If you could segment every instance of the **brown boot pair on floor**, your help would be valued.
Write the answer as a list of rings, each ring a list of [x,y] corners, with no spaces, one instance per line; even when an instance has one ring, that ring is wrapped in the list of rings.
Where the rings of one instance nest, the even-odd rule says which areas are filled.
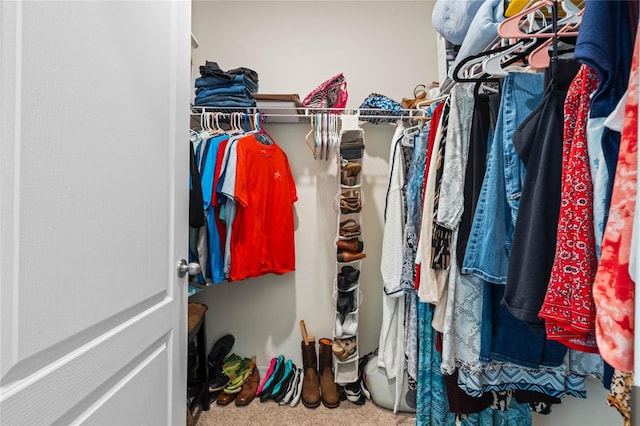
[[[301,398],[304,405],[309,408],[315,408],[319,406],[321,401],[327,408],[337,408],[340,404],[340,396],[338,392],[338,388],[334,380],[332,369],[332,340],[327,338],[319,339],[318,358],[316,355],[316,349],[315,340],[305,344],[305,340],[301,342],[304,371],[304,378]]]

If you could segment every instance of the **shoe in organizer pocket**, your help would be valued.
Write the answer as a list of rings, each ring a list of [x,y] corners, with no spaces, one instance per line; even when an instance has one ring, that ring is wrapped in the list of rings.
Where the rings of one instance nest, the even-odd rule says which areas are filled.
[[[342,214],[357,213],[361,212],[362,206],[362,200],[360,191],[356,190],[348,190],[340,195],[340,210]]]
[[[336,338],[342,338],[354,336],[357,334],[358,323],[357,322],[357,313],[350,313],[345,316],[345,321],[340,321],[340,317],[336,317],[335,332]]]
[[[346,315],[353,312],[357,309],[357,289],[346,292],[338,292],[338,296],[336,304],[336,309],[339,315],[339,318],[342,323],[344,323]]]
[[[347,238],[357,237],[357,236],[361,235],[361,231],[360,226],[356,220],[352,218],[347,219],[347,220],[340,222],[340,228],[339,233],[340,237]]]
[[[338,273],[337,280],[337,286],[340,291],[348,291],[352,289],[358,282],[360,271],[352,266],[346,265],[341,268],[341,272]]]

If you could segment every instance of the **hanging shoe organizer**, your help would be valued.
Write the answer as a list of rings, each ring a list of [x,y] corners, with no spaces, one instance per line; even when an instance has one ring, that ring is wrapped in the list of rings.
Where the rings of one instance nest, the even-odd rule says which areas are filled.
[[[361,213],[364,202],[364,195],[362,189],[362,161],[364,150],[364,132],[358,125],[358,116],[343,116],[340,137],[340,155],[338,155],[338,192],[336,196],[338,216],[336,243],[337,252],[336,277],[334,284],[334,296],[336,303],[333,348],[335,382],[339,384],[351,383],[358,380],[358,312],[361,301],[360,280],[361,263],[365,256],[361,228]]]

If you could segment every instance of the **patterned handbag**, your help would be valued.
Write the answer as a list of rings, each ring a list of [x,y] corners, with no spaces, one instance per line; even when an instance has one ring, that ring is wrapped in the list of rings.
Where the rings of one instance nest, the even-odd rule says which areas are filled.
[[[344,108],[346,105],[348,97],[347,86],[347,82],[342,72],[323,83],[311,92],[303,99],[302,104],[303,107],[314,108]]]

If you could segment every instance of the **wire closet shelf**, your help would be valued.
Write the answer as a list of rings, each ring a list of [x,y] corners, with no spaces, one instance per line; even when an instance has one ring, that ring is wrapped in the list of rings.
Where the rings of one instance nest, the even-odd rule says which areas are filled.
[[[370,120],[374,121],[383,120],[387,123],[391,120],[427,120],[430,118],[425,109],[409,109],[387,110],[372,108],[320,108],[298,107],[226,107],[192,106],[191,111],[192,117],[198,117],[205,113],[219,113],[222,119],[229,119],[232,113],[239,113],[251,115],[259,112],[265,123],[273,123],[300,122],[320,114],[350,115],[357,116],[359,120],[366,122]]]

